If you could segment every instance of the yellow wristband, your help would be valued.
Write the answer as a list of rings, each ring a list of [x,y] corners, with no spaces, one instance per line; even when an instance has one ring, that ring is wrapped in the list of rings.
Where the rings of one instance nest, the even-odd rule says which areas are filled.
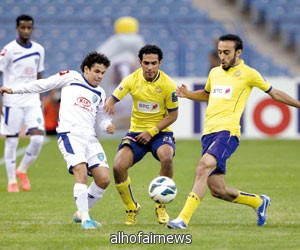
[[[157,127],[153,127],[150,129],[146,131],[153,137],[157,134],[159,133],[159,129]]]

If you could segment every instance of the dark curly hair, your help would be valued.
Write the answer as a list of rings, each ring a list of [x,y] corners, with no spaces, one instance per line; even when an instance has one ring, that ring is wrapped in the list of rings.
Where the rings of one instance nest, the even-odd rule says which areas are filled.
[[[145,54],[157,54],[158,56],[159,61],[161,61],[163,58],[163,53],[161,49],[158,46],[154,45],[150,45],[148,44],[146,45],[140,49],[138,56],[141,62],[143,58],[144,53]]]
[[[19,26],[20,22],[23,21],[32,21],[32,25],[34,25],[34,21],[33,17],[28,15],[23,14],[19,16],[16,18],[16,26]]]
[[[83,73],[84,71],[84,67],[87,66],[90,70],[95,63],[102,64],[108,68],[110,65],[110,61],[104,54],[94,51],[87,54],[87,55],[82,62],[80,68]]]

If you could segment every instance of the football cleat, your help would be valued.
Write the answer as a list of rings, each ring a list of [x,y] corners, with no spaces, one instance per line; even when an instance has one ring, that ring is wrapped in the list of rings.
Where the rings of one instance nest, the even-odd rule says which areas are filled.
[[[262,204],[256,209],[257,217],[257,225],[260,226],[264,226],[266,224],[267,214],[266,212],[269,205],[270,206],[271,201],[269,197],[265,195],[260,195],[260,196],[262,200]]]
[[[73,216],[73,221],[76,223],[81,223],[82,221],[82,220],[79,214],[79,211],[76,211]],[[102,227],[102,224],[101,223],[94,220],[92,219],[94,218],[90,217],[93,222],[99,227]]]
[[[155,214],[156,212],[157,219],[160,224],[166,224],[169,220],[169,216],[166,209],[166,205],[162,204],[157,204],[155,210]]]
[[[31,187],[30,182],[26,173],[22,173],[18,172],[18,169],[16,172],[16,175],[20,182],[21,188],[25,191],[30,191]]]
[[[82,221],[82,220],[79,214],[79,211],[76,211],[73,216],[73,221],[76,223],[81,223]]]
[[[135,225],[137,221],[137,216],[140,210],[141,206],[137,203],[136,208],[136,210],[126,210],[126,219],[125,224],[128,225]]]
[[[81,228],[84,229],[98,229],[99,227],[97,223],[91,219],[92,220],[86,220],[82,223]]]
[[[173,220],[168,222],[167,225],[168,228],[173,229],[187,229],[187,225],[179,218],[177,218]]]
[[[19,192],[19,188],[17,183],[10,183],[9,185],[8,183],[7,190],[9,192]]]

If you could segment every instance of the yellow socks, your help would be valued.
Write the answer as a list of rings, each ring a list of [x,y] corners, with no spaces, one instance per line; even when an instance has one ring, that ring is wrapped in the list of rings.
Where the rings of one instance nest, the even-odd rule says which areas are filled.
[[[231,202],[235,203],[247,205],[253,207],[255,209],[256,209],[261,205],[262,201],[262,200],[259,195],[246,193],[241,191],[239,191],[239,195]]]
[[[129,176],[128,177],[125,181],[125,182],[120,183],[115,185],[120,195],[122,200],[126,207],[126,210],[136,210],[136,203],[134,200],[131,190],[130,184],[131,182]]]
[[[196,209],[200,204],[200,199],[196,193],[192,192],[188,194],[189,195],[185,204],[184,207],[180,213],[178,217],[182,219],[187,226],[192,216]]]

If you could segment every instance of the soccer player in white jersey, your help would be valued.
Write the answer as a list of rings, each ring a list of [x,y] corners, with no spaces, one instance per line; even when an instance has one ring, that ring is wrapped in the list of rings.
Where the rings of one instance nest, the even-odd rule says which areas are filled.
[[[168,222],[167,226],[172,229],[186,229],[190,221],[192,216],[204,198],[207,186],[209,188],[212,196],[230,202],[249,206],[255,210],[257,215],[257,226],[265,226],[267,215],[267,209],[270,204],[270,198],[266,195],[261,195],[244,192],[232,187],[227,186],[225,182],[226,166],[226,161],[235,151],[239,145],[240,135],[240,119],[246,105],[249,95],[254,87],[258,88],[266,93],[274,100],[296,108],[300,108],[300,102],[283,92],[271,86],[271,84],[265,81],[259,72],[245,64],[240,58],[243,50],[243,42],[239,36],[231,34],[227,34],[220,37],[218,41],[218,54],[221,62],[220,66],[213,68],[210,72],[204,90],[190,91],[183,85],[177,88],[176,93],[179,97],[186,98],[197,101],[208,101],[208,105],[206,111],[205,125],[202,138],[202,156],[196,168],[194,181],[192,189],[188,196],[184,206],[177,218]]]
[[[5,161],[8,180],[7,192],[19,192],[19,187],[17,181],[18,177],[21,187],[24,191],[29,191],[31,187],[27,174],[28,169],[37,157],[41,149],[44,138],[44,121],[39,94],[27,94],[25,95],[16,95],[12,96],[4,95],[3,100],[1,123],[1,134],[6,135],[4,154]],[[8,87],[17,87],[25,85],[34,80],[42,78],[42,71],[44,71],[44,59],[45,55],[44,48],[39,44],[30,40],[34,27],[34,21],[32,17],[27,15],[22,15],[16,18],[16,29],[18,33],[18,37],[3,48],[0,54],[0,73],[3,74],[3,86]],[[26,134],[30,136],[30,142],[22,159],[19,166],[16,171],[16,153],[19,141],[19,134],[23,127],[24,123],[26,127]]]
[[[103,111],[103,107],[106,96],[104,89],[99,86],[105,72],[110,65],[110,61],[105,55],[95,52],[91,52],[86,56],[81,65],[82,74],[75,71],[62,71],[46,79],[37,80],[26,85],[10,88],[0,87],[0,93],[16,94],[33,93],[40,93],[48,91],[54,88],[62,88],[61,93],[61,101],[59,115],[59,123],[57,129],[58,146],[67,164],[69,173],[74,175],[74,198],[78,210],[72,219],[76,222],[81,222],[83,229],[96,229],[102,225],[94,220],[89,216],[89,211],[103,195],[110,181],[109,174],[109,168],[106,156],[104,151],[96,136],[103,130],[112,135],[115,131],[115,127],[111,122],[110,116]],[[88,175],[93,176],[93,181],[88,188]]]

